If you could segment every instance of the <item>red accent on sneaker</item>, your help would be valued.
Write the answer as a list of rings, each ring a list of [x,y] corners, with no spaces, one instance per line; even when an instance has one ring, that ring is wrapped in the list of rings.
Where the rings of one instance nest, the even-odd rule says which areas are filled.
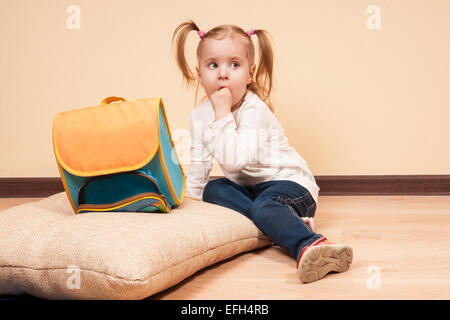
[[[302,250],[298,258],[297,263],[297,267],[298,269],[298,265],[303,254],[306,250],[308,248],[312,246],[315,246],[319,244],[335,244],[326,240],[328,239],[324,237],[321,238],[315,241],[308,246],[305,246]]]
[[[311,225],[309,219],[305,221],[304,219],[304,221],[311,229]]]

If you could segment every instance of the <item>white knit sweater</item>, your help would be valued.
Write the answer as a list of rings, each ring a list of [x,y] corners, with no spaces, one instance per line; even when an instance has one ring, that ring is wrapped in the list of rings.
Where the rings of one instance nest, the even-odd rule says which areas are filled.
[[[234,111],[218,121],[214,121],[215,114],[209,98],[193,110],[191,117],[191,160],[186,179],[186,196],[197,199],[202,199],[202,194],[212,168],[213,157],[221,167],[225,177],[242,186],[247,186],[273,180],[288,180],[298,183],[308,190],[317,204],[319,188],[306,162],[289,144],[280,123],[265,103],[254,93],[248,91],[240,108]]]

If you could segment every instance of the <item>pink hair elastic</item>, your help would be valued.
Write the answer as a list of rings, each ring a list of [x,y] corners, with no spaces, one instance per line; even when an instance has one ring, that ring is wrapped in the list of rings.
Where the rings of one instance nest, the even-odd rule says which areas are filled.
[[[246,32],[249,37],[250,37],[255,34],[255,30],[254,29],[250,29],[250,30]]]
[[[202,39],[205,35],[206,33],[204,31],[200,30],[197,32],[200,38]]]

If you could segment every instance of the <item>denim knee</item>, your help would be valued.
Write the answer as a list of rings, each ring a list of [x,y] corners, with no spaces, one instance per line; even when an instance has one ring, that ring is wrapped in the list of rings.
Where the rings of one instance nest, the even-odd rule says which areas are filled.
[[[217,199],[217,196],[220,195],[220,189],[223,188],[225,178],[220,178],[218,179],[212,180],[207,183],[204,188],[202,197],[204,202],[209,202],[213,203],[214,199]]]
[[[259,227],[268,222],[271,216],[274,212],[274,211],[269,208],[270,204],[265,201],[263,202],[253,202],[249,210],[249,215],[251,219],[254,223],[256,225]]]

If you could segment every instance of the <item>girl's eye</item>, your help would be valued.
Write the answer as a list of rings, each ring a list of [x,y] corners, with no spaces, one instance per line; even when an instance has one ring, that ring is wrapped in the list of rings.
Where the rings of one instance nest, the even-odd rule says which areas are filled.
[[[208,64],[208,67],[216,68],[218,66],[217,63],[213,62],[212,62]],[[239,65],[239,63],[237,62],[233,62],[231,65],[232,68],[237,68]]]

